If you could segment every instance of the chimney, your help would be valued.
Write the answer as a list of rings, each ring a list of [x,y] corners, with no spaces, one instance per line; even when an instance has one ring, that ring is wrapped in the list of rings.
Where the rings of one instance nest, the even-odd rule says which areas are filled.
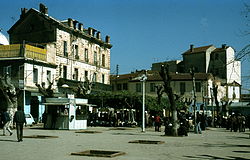
[[[226,44],[222,44],[222,49],[226,49],[227,45]]]
[[[101,38],[101,32],[99,30],[96,35],[96,38],[100,40]]]
[[[25,14],[26,14],[28,10],[25,8],[21,8],[21,13],[20,18],[23,18]]]
[[[71,28],[73,28],[73,20],[70,18],[68,18],[68,26]]]
[[[192,43],[190,46],[190,52],[193,52],[194,50],[194,45]]]
[[[110,36],[107,35],[105,39],[105,42],[109,44],[110,42]]]
[[[48,15],[48,9],[44,4],[40,3],[39,8],[40,12],[43,14]]]
[[[83,31],[83,24],[82,23],[78,23],[78,29],[79,31]]]
[[[88,30],[89,35],[92,36],[93,36],[93,28],[89,27]]]
[[[73,21],[73,28],[76,29],[77,29],[77,25],[78,21],[74,20]]]

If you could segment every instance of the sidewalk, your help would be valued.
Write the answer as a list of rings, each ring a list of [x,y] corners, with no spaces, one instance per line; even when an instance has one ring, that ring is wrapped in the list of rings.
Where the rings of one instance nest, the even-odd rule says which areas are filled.
[[[185,159],[189,160],[200,159],[225,159],[229,160],[238,159],[250,159],[250,141],[248,128],[246,133],[232,132],[226,130],[222,128],[212,128],[203,132],[202,134],[195,134],[191,132],[188,137],[173,137],[163,136],[164,132],[154,132],[154,128],[147,128],[145,133],[142,133],[140,128],[129,128],[122,130],[106,127],[89,127],[87,131],[93,131],[97,133],[76,133],[76,131],[68,130],[46,130],[35,128],[24,128],[24,135],[26,136],[39,135],[58,136],[58,138],[37,139],[33,138],[24,138],[24,142],[17,142],[15,133],[11,136],[2,136],[2,130],[0,130],[0,160],[51,160],[100,160],[104,159],[123,160],[148,160]],[[111,158],[78,156],[69,155],[73,152],[85,151],[86,150],[121,151],[127,154]],[[160,144],[145,144],[127,143],[133,140],[142,140],[163,141],[166,143]]]

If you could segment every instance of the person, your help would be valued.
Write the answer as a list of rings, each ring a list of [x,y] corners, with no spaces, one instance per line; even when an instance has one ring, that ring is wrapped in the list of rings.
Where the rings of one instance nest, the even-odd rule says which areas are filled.
[[[160,132],[161,124],[161,119],[159,115],[158,114],[155,118],[155,131],[156,131]]]
[[[199,134],[197,133],[202,134],[201,125],[200,127],[201,121],[201,114],[200,116],[199,112],[197,112],[197,116],[195,129],[195,133]]]
[[[5,134],[6,130],[10,133],[10,137],[13,133],[10,128],[11,119],[9,113],[8,114],[7,110],[6,108],[2,114],[2,118],[1,118],[3,122],[3,136],[7,135]]]
[[[26,121],[24,112],[22,110],[21,106],[17,106],[19,107],[16,109],[18,109],[15,113],[14,118],[14,122],[16,125],[17,136],[18,142],[24,141],[22,140],[23,136],[23,128],[24,122],[26,126]]]

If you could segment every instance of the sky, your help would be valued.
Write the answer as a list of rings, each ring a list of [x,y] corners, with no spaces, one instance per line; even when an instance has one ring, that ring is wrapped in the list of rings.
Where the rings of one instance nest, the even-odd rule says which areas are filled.
[[[7,32],[11,27],[20,17],[21,8],[32,8],[39,9],[39,3],[45,4],[48,8],[48,14],[58,20],[64,20],[71,18],[83,23],[85,28],[92,27],[100,31],[104,40],[106,35],[110,35],[112,47],[111,50],[111,74],[116,74],[116,65],[119,65],[119,74],[124,74],[143,69],[150,70],[152,63],[161,62],[169,60],[182,60],[182,53],[189,49],[189,47],[192,43],[195,47],[210,45],[220,48],[223,43],[233,47],[237,53],[243,48],[250,43],[250,36],[243,33],[250,29],[247,25],[247,20],[244,3],[250,4],[248,0],[153,0],[60,0],[24,0],[20,1],[12,0],[5,0],[0,2],[0,26],[4,35],[8,36]],[[242,78],[243,88],[250,89],[250,56],[242,60]]]

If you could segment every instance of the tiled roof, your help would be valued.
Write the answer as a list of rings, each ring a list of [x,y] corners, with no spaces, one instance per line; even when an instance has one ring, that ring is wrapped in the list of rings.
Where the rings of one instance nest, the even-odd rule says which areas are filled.
[[[144,73],[138,72],[135,73],[119,75],[118,77],[114,75],[111,75],[111,81],[113,80],[122,81],[120,80],[135,81],[140,81],[135,79],[137,77],[138,77]],[[191,77],[190,73],[170,73],[173,82],[174,81],[191,81],[192,79],[192,75]],[[162,81],[162,79],[158,71],[153,71],[149,70],[151,71],[147,71],[147,81]],[[195,73],[194,75],[196,80],[206,80],[210,78],[212,78],[212,74],[204,73]]]
[[[193,49],[192,53],[190,49],[189,49],[182,54],[186,54],[197,53],[203,52],[206,52],[207,49],[213,46],[214,45],[207,45],[209,46],[205,46],[194,48]]]

